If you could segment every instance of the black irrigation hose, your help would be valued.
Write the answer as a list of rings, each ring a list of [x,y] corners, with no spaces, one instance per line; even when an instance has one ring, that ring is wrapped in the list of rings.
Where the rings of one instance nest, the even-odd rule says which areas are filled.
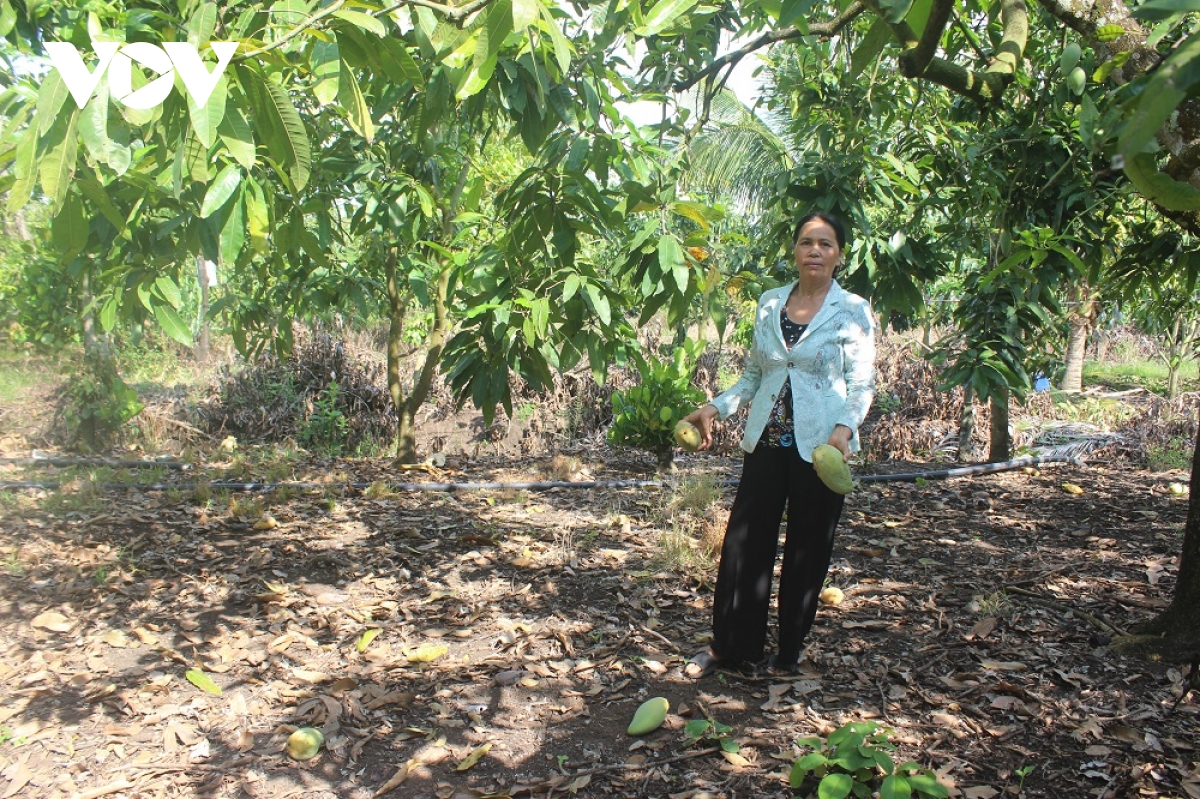
[[[81,466],[103,466],[115,468],[151,468],[160,467],[172,470],[184,471],[192,469],[190,464],[174,461],[124,460],[114,460],[103,458],[76,458],[54,457],[36,457],[18,458],[8,457],[0,458],[0,464],[9,464],[23,466],[52,466],[56,467]]]
[[[384,486],[387,490],[401,492],[431,491],[448,492],[475,490],[516,490],[539,491],[558,489],[634,488],[661,487],[666,483],[660,480],[618,480],[614,481],[554,481],[511,483],[486,482],[438,483],[397,483]],[[1081,463],[1077,454],[1051,454],[1042,456],[1025,457],[1003,462],[988,463],[917,473],[879,474],[863,475],[857,479],[861,483],[912,482],[990,474],[1043,464],[1067,462]],[[285,488],[297,490],[320,491],[332,488],[364,490],[375,484],[359,482],[335,484],[287,482],[281,483],[215,481],[205,484],[209,489],[248,492],[265,492]],[[134,484],[106,483],[102,486],[105,490],[158,491],[195,489],[196,483],[138,485]],[[18,482],[1,481],[0,490],[15,490],[28,489],[57,490],[60,483]],[[722,483],[728,486],[736,485],[741,481],[729,478]]]

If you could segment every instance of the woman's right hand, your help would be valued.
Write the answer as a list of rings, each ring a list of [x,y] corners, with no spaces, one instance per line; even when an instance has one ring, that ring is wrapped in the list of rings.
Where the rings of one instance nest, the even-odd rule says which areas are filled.
[[[718,409],[710,403],[687,415],[683,420],[694,425],[700,432],[702,441],[699,450],[708,450],[712,444],[713,421],[718,417]]]

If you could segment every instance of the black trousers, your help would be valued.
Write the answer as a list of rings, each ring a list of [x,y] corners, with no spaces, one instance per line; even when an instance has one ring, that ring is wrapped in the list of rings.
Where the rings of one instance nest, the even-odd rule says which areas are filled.
[[[795,663],[815,618],[819,595],[830,563],[834,534],[843,506],[845,497],[827,488],[817,476],[811,464],[801,459],[794,445],[783,449],[759,445],[754,452],[745,455],[742,475],[723,544],[714,601],[712,650],[722,660],[756,662],[762,660],[767,636],[770,596],[782,517],[786,505],[788,514],[778,601],[779,663]]]

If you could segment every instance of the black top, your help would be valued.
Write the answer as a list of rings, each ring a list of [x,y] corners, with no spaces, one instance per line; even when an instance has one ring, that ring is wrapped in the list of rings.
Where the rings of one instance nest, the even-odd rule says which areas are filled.
[[[792,423],[792,397],[789,377],[784,383],[759,442],[762,445],[773,447],[788,447],[794,445],[794,427]],[[780,320],[781,331],[787,348],[792,349],[809,325],[794,322],[789,318],[786,308],[781,309]]]

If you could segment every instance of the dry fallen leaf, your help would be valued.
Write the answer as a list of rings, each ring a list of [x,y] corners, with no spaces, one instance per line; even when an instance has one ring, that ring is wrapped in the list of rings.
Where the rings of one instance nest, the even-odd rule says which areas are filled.
[[[119,630],[109,630],[101,639],[102,642],[114,648],[127,648],[129,643],[124,633]]]
[[[411,770],[416,763],[416,760],[409,760],[396,771],[391,778],[378,789],[372,796],[378,797],[396,788],[406,780]]]
[[[977,622],[966,636],[967,640],[984,639],[994,631],[999,621],[997,618],[986,618]]]
[[[457,771],[464,771],[469,769],[476,765],[480,759],[490,751],[492,744],[486,743],[474,749],[456,768]]]
[[[1064,491],[1073,495],[1081,495],[1086,492],[1082,487],[1076,484],[1068,482],[1064,482],[1061,487]]]
[[[63,614],[53,611],[46,611],[35,617],[31,622],[32,626],[62,633],[70,630],[72,626],[72,622]]]
[[[748,767],[752,765],[750,761],[743,756],[736,752],[722,751],[721,753],[725,760],[729,762],[733,766],[741,768]]]
[[[976,787],[970,787],[962,789],[962,794],[965,799],[991,799],[999,795],[1000,791],[988,786],[978,786]]]

